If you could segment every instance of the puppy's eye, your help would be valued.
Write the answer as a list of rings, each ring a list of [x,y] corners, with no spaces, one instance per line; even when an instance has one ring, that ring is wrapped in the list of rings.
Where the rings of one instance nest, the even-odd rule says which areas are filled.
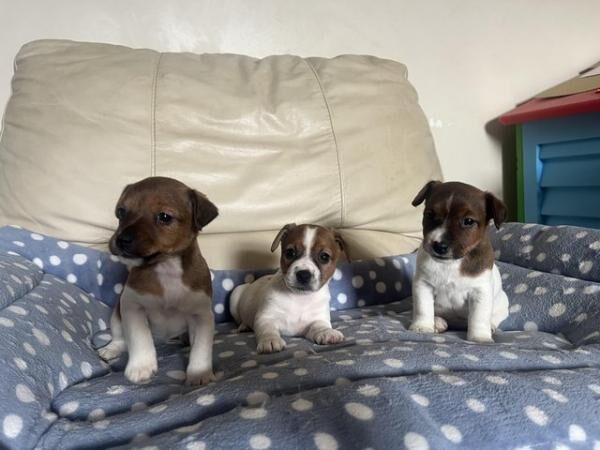
[[[435,217],[435,213],[434,215],[433,211],[427,210],[425,211],[424,212],[424,218],[429,219],[433,219]]]
[[[116,217],[120,220],[124,218],[126,214],[126,210],[124,208],[120,207],[116,209]]]
[[[286,249],[284,253],[285,257],[290,260],[296,257],[296,251],[295,249],[290,247],[291,248]]]
[[[319,259],[321,263],[326,264],[330,262],[331,258],[331,257],[328,253],[324,252],[321,252],[319,255]]]
[[[463,226],[467,228],[473,227],[476,223],[477,222],[473,219],[469,217],[467,217],[463,219]]]
[[[170,224],[172,222],[173,218],[172,216],[164,212],[160,212],[157,216],[157,220],[159,224],[166,225]]]

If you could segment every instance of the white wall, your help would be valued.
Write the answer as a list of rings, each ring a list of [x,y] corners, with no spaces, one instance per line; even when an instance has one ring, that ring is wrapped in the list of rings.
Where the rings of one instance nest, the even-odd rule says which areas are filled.
[[[497,139],[495,126],[486,132],[486,123],[527,97],[578,72],[600,58],[600,0],[495,0],[251,0],[101,0],[0,0],[0,109],[8,99],[13,57],[23,43],[38,38],[60,38],[109,42],[161,50],[205,52],[232,52],[259,56],[282,53],[323,56],[351,53],[372,54],[401,61],[408,65],[410,78],[418,90],[423,108],[429,118],[446,179],[464,180],[502,195],[502,145]],[[511,193],[511,178],[508,172],[505,192]]]

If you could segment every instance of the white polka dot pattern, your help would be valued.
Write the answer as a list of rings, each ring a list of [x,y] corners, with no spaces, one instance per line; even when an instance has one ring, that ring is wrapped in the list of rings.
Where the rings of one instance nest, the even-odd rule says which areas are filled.
[[[89,342],[106,345],[111,334],[100,331],[108,325],[109,311],[99,299],[109,303],[122,292],[124,277],[115,275],[121,264],[95,251],[72,245],[61,246],[47,236],[38,241],[28,233],[11,236],[0,259],[0,273],[7,272],[7,285],[0,284],[0,338],[17,332],[16,353],[5,354],[7,346],[0,348],[5,366],[15,378],[5,391],[10,403],[0,416],[0,442],[18,443],[32,432],[34,420],[56,421],[56,414],[42,409],[53,400],[53,409],[73,420],[56,422],[56,432],[76,431],[81,424],[90,421],[86,438],[93,441],[95,432],[111,432],[138,446],[170,448],[171,436],[179,435],[185,449],[240,445],[252,448],[282,448],[279,426],[297,425],[298,438],[319,448],[391,448],[385,430],[402,405],[411,414],[427,414],[433,421],[398,421],[395,442],[410,448],[478,447],[477,433],[471,433],[468,420],[494,427],[508,412],[499,403],[511,405],[513,417],[519,417],[523,431],[497,434],[506,447],[516,447],[528,431],[547,427],[557,431],[564,442],[592,444],[595,431],[583,417],[573,415],[600,394],[599,373],[590,362],[600,362],[600,356],[594,346],[578,347],[579,343],[600,343],[595,310],[588,308],[599,292],[594,252],[598,252],[599,235],[592,231],[562,246],[569,229],[530,227],[525,234],[521,229],[499,230],[493,242],[503,241],[499,259],[526,258],[521,252],[508,250],[531,246],[526,260],[534,269],[498,262],[511,303],[509,319],[500,327],[519,331],[496,334],[497,344],[484,346],[464,342],[462,336],[451,332],[436,336],[422,335],[419,342],[407,341],[405,331],[411,318],[403,303],[387,303],[405,298],[411,287],[409,274],[415,259],[396,257],[340,265],[331,285],[334,327],[342,328],[349,341],[338,347],[317,347],[302,338],[287,338],[290,349],[276,355],[256,355],[253,334],[217,331],[214,353],[219,382],[196,389],[183,387],[187,351],[170,344],[168,353],[159,347],[159,373],[146,385],[133,386],[122,378],[123,359],[110,371],[89,346]],[[215,315],[220,323],[228,318],[227,297],[234,287],[263,273],[242,271],[214,271]],[[141,433],[128,418],[122,423],[114,419],[110,401],[122,404],[131,416],[152,426],[163,426],[167,417],[179,423],[176,433]],[[235,433],[223,433],[219,422],[209,437],[200,425],[183,418],[222,414],[224,406],[237,418]],[[41,384],[30,383],[41,367],[51,368],[52,376]],[[438,406],[446,401],[457,406],[461,414],[443,415]],[[37,245],[47,246],[47,253],[27,254]],[[361,441],[360,427],[369,427],[369,441]],[[322,413],[326,407],[339,412],[335,418]],[[338,429],[342,416],[349,429]],[[61,260],[56,266],[51,262],[52,255]],[[154,391],[156,397],[139,397]],[[90,402],[80,392],[93,395]]]

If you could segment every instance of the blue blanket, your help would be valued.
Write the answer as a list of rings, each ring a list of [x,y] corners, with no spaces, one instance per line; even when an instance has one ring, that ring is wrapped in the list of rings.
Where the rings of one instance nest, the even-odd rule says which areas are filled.
[[[109,366],[98,358],[95,350],[111,340],[107,327],[111,306],[121,291],[126,275],[126,268],[106,254],[12,227],[0,228],[0,380],[0,448],[103,448],[112,446],[186,449],[237,448],[412,448],[549,448],[592,448],[600,443],[600,231],[569,227],[509,224],[491,233],[511,310],[495,337],[496,344],[484,345],[468,343],[462,331],[429,336],[410,332],[410,282],[415,267],[413,254],[340,265],[331,284],[333,326],[343,331],[348,340],[336,346],[318,346],[300,338],[288,339],[288,349],[275,355],[257,355],[253,333],[237,333],[227,314],[227,300],[232,287],[265,272],[213,271],[217,328],[214,363],[220,381],[207,387],[189,388],[183,384],[188,349],[175,342],[159,346],[159,374],[148,383],[134,386],[123,377],[124,357]]]

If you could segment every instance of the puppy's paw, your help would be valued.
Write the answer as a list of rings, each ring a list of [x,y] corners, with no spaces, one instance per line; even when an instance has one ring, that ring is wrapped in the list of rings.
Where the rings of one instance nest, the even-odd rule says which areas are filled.
[[[248,332],[246,331],[251,331],[251,328],[245,324],[241,323],[238,327],[236,331],[238,332],[236,333]]]
[[[436,333],[442,333],[446,331],[448,329],[448,325],[445,319],[441,318],[443,317],[436,316],[434,320],[434,329]]]
[[[320,345],[336,344],[342,342],[344,339],[344,335],[340,331],[333,329],[326,329],[321,331],[316,334],[314,338],[314,342]]]
[[[419,333],[435,333],[435,325],[436,324],[427,322],[419,321],[415,321],[410,325],[409,330],[412,331]]]
[[[469,330],[467,334],[467,340],[472,342],[481,343],[494,343],[491,333],[491,329],[483,331],[473,331]]]
[[[257,353],[273,353],[283,351],[286,347],[286,342],[279,336],[272,336],[261,339],[258,343],[257,348]]]
[[[140,383],[144,382],[148,380],[156,373],[157,369],[157,363],[156,359],[151,360],[138,362],[129,362],[126,367],[125,372],[125,377],[130,381],[134,383]]]
[[[186,380],[185,384],[189,386],[205,385],[216,381],[216,376],[211,369],[203,371],[193,371],[189,370],[187,371]]]
[[[126,345],[124,341],[118,341],[113,340],[109,344],[102,348],[98,350],[98,353],[101,358],[106,361],[109,361],[118,357],[126,351]]]

